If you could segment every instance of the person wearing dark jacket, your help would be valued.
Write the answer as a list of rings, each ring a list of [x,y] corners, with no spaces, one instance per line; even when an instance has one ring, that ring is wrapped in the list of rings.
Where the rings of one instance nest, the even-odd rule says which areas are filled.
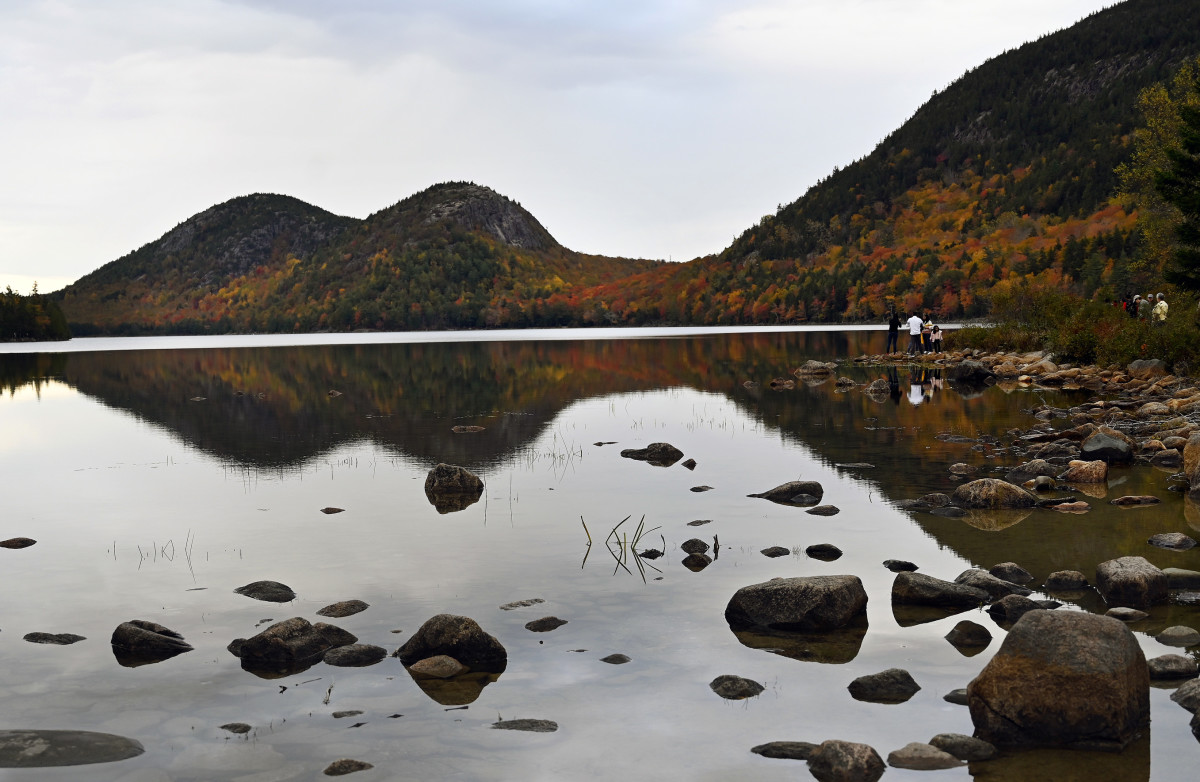
[[[898,313],[894,310],[890,314],[888,325],[888,329],[887,346],[884,353],[890,354],[898,351],[898,331],[901,324]]]

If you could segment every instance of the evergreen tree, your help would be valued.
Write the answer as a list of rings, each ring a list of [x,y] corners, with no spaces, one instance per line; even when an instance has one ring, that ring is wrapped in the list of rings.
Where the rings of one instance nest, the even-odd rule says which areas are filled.
[[[1179,108],[1179,147],[1167,150],[1169,167],[1156,173],[1155,187],[1161,197],[1179,211],[1179,219],[1175,227],[1175,245],[1164,274],[1167,281],[1187,290],[1200,291],[1200,109],[1193,105],[1186,105]],[[1193,94],[1200,94],[1200,76],[1196,76],[1192,85]]]

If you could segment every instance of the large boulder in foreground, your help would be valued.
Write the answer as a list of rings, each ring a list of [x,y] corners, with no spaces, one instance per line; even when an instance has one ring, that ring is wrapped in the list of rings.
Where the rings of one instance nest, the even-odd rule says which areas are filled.
[[[503,673],[507,666],[507,651],[497,639],[483,630],[475,621],[467,617],[448,614],[439,614],[427,620],[405,644],[393,654],[406,666],[437,655],[448,655],[474,672]]]
[[[1119,620],[1078,611],[1031,611],[1015,623],[992,660],[967,688],[968,704],[977,737],[1000,746],[1061,746],[1082,749],[1123,749],[1149,722],[1149,676],[1145,658],[1133,634]]]
[[[815,504],[811,498],[819,501],[823,496],[823,488],[819,482],[813,481],[789,481],[765,492],[746,495],[749,497],[766,499],[780,504],[805,506]]]
[[[1023,488],[999,479],[983,478],[958,486],[954,491],[952,497],[954,504],[959,507],[973,509],[1000,509],[1031,508],[1037,504],[1037,498]]]
[[[668,443],[658,442],[641,449],[625,449],[620,452],[621,457],[647,462],[655,466],[668,467],[683,458],[684,454],[681,450]]]
[[[1189,495],[1194,498],[1200,498],[1200,432],[1190,436],[1183,450],[1183,471],[1189,483]]]
[[[733,630],[751,630],[761,632],[819,632],[841,628],[865,611],[867,595],[860,579],[852,575],[831,575],[773,579],[769,581],[740,588],[731,598],[725,610],[725,619]]]
[[[132,620],[121,624],[114,630],[110,640],[114,655],[120,665],[127,667],[133,667],[160,662],[183,653],[193,650],[192,646],[185,641],[182,635],[156,623],[145,620]]]
[[[478,476],[462,467],[440,463],[428,473],[424,487],[426,497],[440,514],[444,514],[462,510],[478,501],[482,495],[484,484]]]
[[[1126,556],[1100,563],[1096,572],[1096,586],[1109,606],[1143,608],[1166,602],[1168,594],[1168,579],[1165,573],[1141,556]]]
[[[830,740],[821,743],[808,757],[809,772],[820,782],[876,782],[886,770],[886,766],[876,750],[869,745],[837,740]]]

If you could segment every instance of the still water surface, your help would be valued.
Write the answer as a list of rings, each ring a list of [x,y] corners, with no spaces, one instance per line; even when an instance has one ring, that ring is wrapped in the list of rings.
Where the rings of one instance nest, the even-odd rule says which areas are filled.
[[[1068,407],[1083,396],[994,389],[967,398],[931,377],[900,370],[898,391],[881,403],[829,383],[773,392],[767,385],[809,358],[842,359],[883,348],[879,331],[770,330],[668,335],[623,330],[618,340],[565,330],[490,341],[363,342],[357,334],[286,347],[216,339],[168,350],[77,340],[69,353],[0,354],[0,468],[5,488],[0,537],[34,537],[36,546],[2,553],[0,728],[95,730],[129,736],[146,745],[145,755],[110,765],[0,771],[3,780],[317,780],[330,761],[349,756],[375,765],[353,779],[593,779],[782,780],[808,777],[802,763],[754,756],[748,749],[765,741],[844,739],[872,744],[882,754],[941,732],[972,733],[968,711],[941,698],[977,674],[1005,634],[981,611],[924,622],[891,609],[888,558],[909,559],[930,575],[951,579],[968,567],[1015,560],[1041,581],[1054,570],[1091,572],[1103,559],[1138,553],[1158,565],[1200,570],[1200,551],[1166,552],[1144,544],[1151,533],[1200,529],[1196,511],[1166,488],[1168,474],[1145,466],[1113,471],[1106,497],[1155,493],[1162,505],[1121,511],[1097,497],[1087,516],[1035,511],[1024,517],[969,523],[897,510],[894,501],[954,487],[947,466],[965,460],[988,473],[1022,459],[936,439],[936,434],[997,435],[1035,423],[1026,410],[1044,401]],[[420,688],[394,657],[362,670],[317,666],[276,680],[248,674],[224,647],[269,625],[348,598],[365,600],[370,609],[334,623],[391,652],[437,612],[471,616],[508,648],[508,670],[481,690],[441,703]],[[723,621],[724,606],[737,588],[779,576],[849,573],[861,577],[869,595],[867,631],[858,646],[802,661],[744,644]],[[938,774],[944,779],[1179,780],[1192,778],[1200,750],[1169,690],[1152,690],[1152,734],[1120,755],[1036,752]],[[114,627],[130,619],[152,620],[181,633],[196,651],[138,669],[118,666],[108,642]],[[487,484],[483,499],[463,511],[440,515],[422,493],[426,473],[440,461],[468,467]],[[907,668],[923,689],[900,706],[857,702],[845,690],[851,679],[892,667]],[[668,553],[644,571],[619,566],[600,541],[626,516],[656,528],[642,543]],[[827,519],[746,496],[792,479],[818,479],[840,513]],[[1169,624],[1200,625],[1196,609],[1164,605],[1133,627],[1147,657],[1176,652],[1151,637]],[[661,468],[619,457],[619,451],[661,441],[677,445],[698,466]],[[963,617],[988,626],[996,638],[982,654],[965,657],[942,638]],[[721,674],[739,674],[767,686],[758,699],[725,702],[707,687]],[[234,594],[234,588],[262,579],[283,581],[300,596],[277,606]],[[717,537],[717,560],[698,573],[682,567],[681,542]],[[554,719],[557,733],[530,734],[488,729],[499,717]],[[65,648],[26,643],[26,632],[78,633],[88,640]],[[804,547],[832,542],[846,554],[832,563],[806,557]],[[569,622],[550,633],[530,633],[524,623],[551,614]],[[1095,594],[1073,596],[1062,610],[1105,610]],[[510,612],[499,605],[536,596],[546,603]],[[235,720],[255,726],[244,738],[218,728]],[[840,373],[864,382],[881,373],[847,366]],[[918,779],[929,773],[888,769],[885,779]],[[774,560],[758,553],[771,545],[794,550]],[[633,658],[623,666],[599,661],[614,652]],[[454,434],[455,425],[484,426],[478,434]],[[873,468],[839,469],[846,462],[872,462]]]

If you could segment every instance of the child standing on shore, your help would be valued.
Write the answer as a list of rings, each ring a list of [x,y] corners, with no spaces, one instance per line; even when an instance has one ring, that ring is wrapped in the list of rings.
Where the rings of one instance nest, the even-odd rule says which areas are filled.
[[[933,325],[930,337],[932,345],[932,349],[934,353],[940,353],[942,349],[942,332],[939,325]]]

